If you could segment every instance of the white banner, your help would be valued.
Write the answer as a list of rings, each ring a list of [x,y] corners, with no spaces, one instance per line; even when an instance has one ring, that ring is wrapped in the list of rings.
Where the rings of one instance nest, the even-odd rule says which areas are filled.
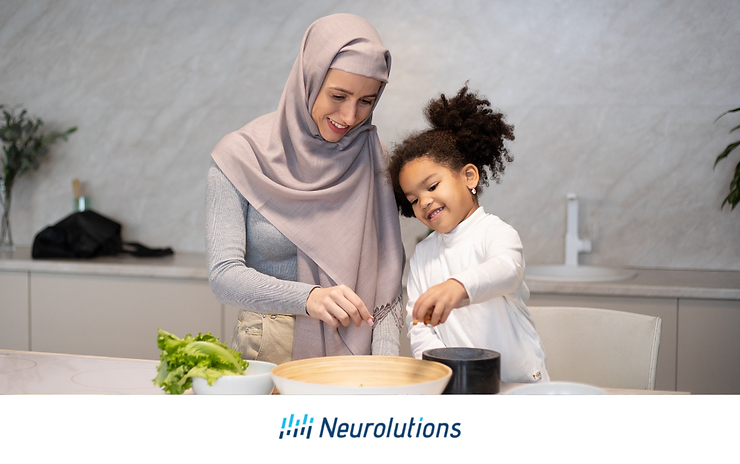
[[[156,396],[0,395],[0,439],[4,457],[18,458],[5,462],[38,462],[73,456],[77,462],[163,462],[212,463],[291,462],[394,463],[403,460],[452,463],[468,457],[474,462],[566,460],[570,463],[679,462],[714,462],[731,457],[737,429],[724,423],[740,411],[738,396],[663,395],[525,396],[498,395],[384,396]]]

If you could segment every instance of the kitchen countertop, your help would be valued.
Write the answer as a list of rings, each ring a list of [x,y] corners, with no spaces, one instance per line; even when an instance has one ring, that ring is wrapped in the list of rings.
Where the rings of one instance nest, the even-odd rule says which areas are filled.
[[[126,254],[115,256],[98,257],[90,259],[32,259],[30,247],[17,247],[16,251],[0,253],[0,271],[42,272],[51,273],[146,277],[194,279],[208,279],[205,253],[183,253],[175,251],[174,255],[162,257],[136,257]]]
[[[76,355],[8,350],[0,350],[0,395],[11,394],[157,394],[166,394],[162,389],[154,385],[152,381],[157,375],[156,368],[160,361]],[[686,392],[674,392],[603,388],[608,394],[686,394]],[[501,384],[501,394],[505,392],[521,384]],[[190,388],[185,394],[193,394]]]
[[[636,268],[629,268],[638,271],[636,276],[628,280],[604,282],[556,282],[525,279],[531,293],[619,296],[740,300],[740,271],[691,270]],[[208,280],[205,253],[181,253],[176,251],[172,256],[153,258],[138,258],[127,255],[94,258],[88,260],[48,259],[32,260],[30,247],[19,247],[13,252],[0,253],[0,271],[42,272],[50,273],[194,279]]]
[[[4,350],[0,350],[0,394],[164,394],[165,392],[153,384],[152,379],[156,378],[158,361],[61,354]]]
[[[531,293],[569,294],[586,295],[683,298],[740,300],[740,271],[685,270],[671,269],[626,268],[637,271],[637,275],[632,278],[620,281],[600,282],[556,282],[527,279],[525,281]]]

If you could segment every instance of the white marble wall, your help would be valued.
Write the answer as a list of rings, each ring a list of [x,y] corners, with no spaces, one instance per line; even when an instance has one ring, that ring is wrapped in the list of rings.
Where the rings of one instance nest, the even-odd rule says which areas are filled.
[[[736,115],[713,122],[723,111],[740,106],[740,68],[737,63],[740,32],[740,4],[735,0],[700,2],[692,0],[519,1],[367,0],[305,1],[45,0],[3,0],[0,4],[0,103],[24,106],[56,130],[77,125],[78,132],[55,148],[39,170],[22,179],[15,190],[11,219],[16,244],[30,245],[36,232],[71,213],[71,180],[78,176],[98,211],[123,223],[123,238],[184,251],[204,250],[203,211],[206,169],[211,149],[224,134],[275,108],[305,29],[315,18],[340,11],[363,15],[376,26],[393,56],[392,80],[374,117],[383,139],[391,145],[409,131],[423,127],[420,106],[440,92],[454,93],[466,80],[509,116],[517,137],[510,147],[515,159],[498,185],[492,184],[482,198],[485,208],[512,224],[521,234],[528,264],[562,263],[567,191],[581,195],[581,234],[593,233],[594,251],[581,257],[581,263],[700,269],[740,269],[740,210],[720,209],[739,154],[712,170],[716,154],[740,136],[728,134],[740,121]],[[423,228],[414,220],[403,220],[408,253]]]

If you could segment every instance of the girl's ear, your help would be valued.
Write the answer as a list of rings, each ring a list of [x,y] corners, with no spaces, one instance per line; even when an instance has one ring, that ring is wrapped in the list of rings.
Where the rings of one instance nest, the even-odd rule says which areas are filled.
[[[466,181],[466,185],[468,189],[472,189],[478,186],[479,178],[480,178],[478,168],[473,164],[468,164],[463,167],[462,171]]]

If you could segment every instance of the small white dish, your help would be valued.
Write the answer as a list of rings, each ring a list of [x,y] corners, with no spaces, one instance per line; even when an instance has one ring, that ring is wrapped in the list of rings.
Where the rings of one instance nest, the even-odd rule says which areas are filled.
[[[264,395],[271,394],[274,389],[274,385],[271,373],[276,364],[263,361],[250,360],[248,366],[243,375],[225,375],[217,379],[213,384],[209,386],[207,380],[199,377],[192,378],[192,388],[194,393],[203,395],[212,394],[216,395],[221,394],[245,394]]]
[[[551,381],[549,382],[535,383],[523,385],[513,388],[505,393],[515,395],[604,395],[609,394],[604,390],[592,385],[571,382],[559,381]]]
[[[525,279],[534,280],[560,282],[594,282],[617,281],[629,279],[635,277],[637,272],[633,270],[615,267],[609,267],[582,265],[571,266],[567,265],[535,265],[526,267],[525,274]]]

